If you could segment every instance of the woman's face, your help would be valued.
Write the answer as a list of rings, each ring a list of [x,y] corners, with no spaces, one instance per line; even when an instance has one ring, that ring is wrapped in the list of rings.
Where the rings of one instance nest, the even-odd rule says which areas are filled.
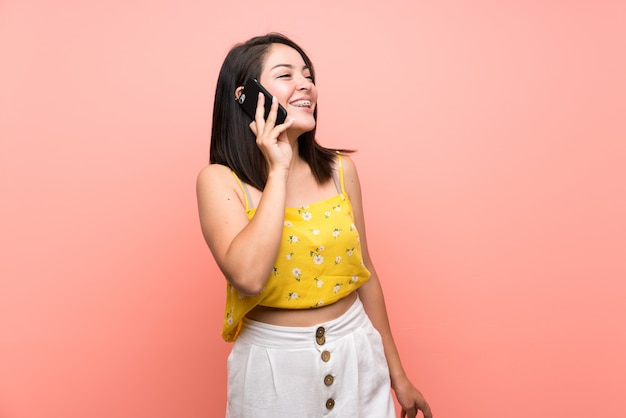
[[[296,118],[290,130],[297,130],[302,132],[308,132],[315,128],[316,122],[313,115],[317,100],[317,90],[311,78],[311,73],[298,51],[284,44],[272,44],[266,54],[259,81],[278,101],[287,111],[287,119]]]

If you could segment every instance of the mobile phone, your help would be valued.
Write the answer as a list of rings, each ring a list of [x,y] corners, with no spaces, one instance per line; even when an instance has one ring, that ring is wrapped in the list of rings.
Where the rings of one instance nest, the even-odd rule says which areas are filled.
[[[264,108],[264,119],[267,119],[268,115],[269,115],[272,102],[272,95],[255,79],[252,78],[247,80],[243,87],[244,87],[243,91],[237,101],[245,112],[254,120],[257,106],[259,92],[263,93],[265,97]],[[275,124],[276,126],[285,122],[287,116],[287,112],[283,106],[279,104],[278,109],[277,118]]]

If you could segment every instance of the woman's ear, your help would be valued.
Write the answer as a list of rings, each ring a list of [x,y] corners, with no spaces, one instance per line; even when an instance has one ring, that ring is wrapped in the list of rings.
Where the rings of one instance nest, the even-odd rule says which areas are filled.
[[[235,93],[234,91],[235,100],[239,100],[239,99],[241,96],[242,92],[244,88],[243,86],[240,86],[236,88]]]

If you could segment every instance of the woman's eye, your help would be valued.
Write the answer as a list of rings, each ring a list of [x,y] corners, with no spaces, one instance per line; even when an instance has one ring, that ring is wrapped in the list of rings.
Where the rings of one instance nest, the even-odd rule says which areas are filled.
[[[287,78],[291,76],[291,74],[282,74],[277,77],[278,78]]]

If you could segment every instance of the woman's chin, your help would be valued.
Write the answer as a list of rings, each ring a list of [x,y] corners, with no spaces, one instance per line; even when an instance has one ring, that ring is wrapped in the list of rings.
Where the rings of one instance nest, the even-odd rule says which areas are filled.
[[[294,124],[288,130],[289,133],[297,134],[298,136],[307,132],[309,132],[315,129],[316,124],[314,123],[298,123],[295,120]]]

